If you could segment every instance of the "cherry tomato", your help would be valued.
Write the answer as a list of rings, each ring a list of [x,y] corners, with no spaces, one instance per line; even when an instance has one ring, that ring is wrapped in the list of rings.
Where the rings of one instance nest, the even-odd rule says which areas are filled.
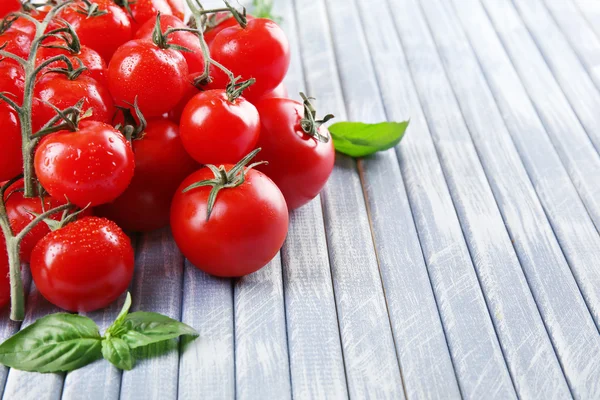
[[[13,12],[19,11],[21,8],[21,2],[18,0],[2,0],[0,3],[0,18],[3,18],[10,13]]]
[[[239,161],[247,154],[255,148],[260,132],[260,124],[258,110],[241,96],[231,102],[224,90],[209,90],[198,94],[189,101],[182,114],[180,125],[180,133],[183,144],[188,153],[198,162],[202,164],[212,164],[235,163]]]
[[[77,59],[81,60],[83,64],[87,69],[82,75],[91,77],[103,86],[107,87],[107,80],[106,76],[107,70],[107,66],[104,60],[99,53],[86,46],[82,45],[79,53],[75,53],[62,49],[46,47],[41,47],[37,54],[37,65],[51,58],[59,55],[63,55],[67,56],[75,68],[79,68],[79,63]],[[67,68],[66,62],[56,61],[48,66],[48,68]],[[64,41],[56,41],[45,44],[49,46],[65,46]]]
[[[169,4],[174,15],[180,19],[183,19],[185,15],[185,8],[183,2],[183,0],[167,0],[168,4]]]
[[[10,287],[9,268],[9,264],[8,255],[6,249],[5,241],[4,237],[0,231],[0,307],[6,306],[10,301]]]
[[[198,164],[186,153],[179,136],[179,128],[175,123],[163,118],[149,120],[143,136],[133,141],[133,149],[135,156],[135,173],[132,181],[128,188],[121,196],[111,203],[96,208],[97,214],[113,220],[122,228],[129,231],[138,231],[145,232],[161,228],[169,224],[170,204],[176,189],[187,176],[198,168]]]
[[[11,53],[24,59],[28,59],[32,40],[28,34],[22,31],[18,30],[9,30],[0,35],[0,48],[5,51]],[[3,62],[7,62],[16,63],[16,61],[6,57]]]
[[[103,218],[87,217],[72,223],[47,235],[34,247],[30,267],[33,279],[37,288],[46,299],[58,307],[74,312],[89,312],[106,307],[120,296],[128,287],[133,276],[134,266],[134,253],[130,240],[115,223]]]
[[[288,41],[284,33],[278,25],[271,20],[260,18],[249,20],[245,29],[239,26],[225,29],[218,34],[210,46],[211,57],[232,71],[235,76],[240,76],[245,80],[252,78],[256,78],[256,83],[245,92],[245,98],[256,99],[273,90],[283,81],[290,64],[290,50]],[[220,69],[214,69],[213,78],[213,87],[225,88],[228,83],[228,78]]]
[[[126,12],[119,7],[110,0],[94,0],[94,3],[98,5],[98,12],[89,17],[84,11],[86,7],[84,2],[78,2],[70,6],[62,13],[62,17],[72,25],[82,44],[96,51],[108,62],[117,48],[131,39],[133,35],[131,22]]]
[[[267,93],[260,98],[256,101],[252,102],[254,104],[262,100],[268,99],[271,98],[288,98],[288,91],[283,82],[279,86],[272,91]]]
[[[326,127],[322,126],[318,130],[321,136],[329,138],[329,142],[322,142],[304,132],[300,124],[305,112],[303,104],[289,99],[274,98],[261,101],[256,105],[260,115],[261,125],[261,132],[258,147],[263,148],[257,159],[268,161],[268,165],[261,165],[256,168],[268,175],[277,185],[285,197],[289,209],[293,210],[305,204],[317,196],[326,183],[333,170],[335,159],[335,153],[334,146]]]
[[[20,105],[22,103],[25,84],[24,72],[21,66],[15,63],[9,62],[5,62],[6,60],[0,62],[0,91],[6,94],[10,94],[9,97]]]
[[[201,91],[193,84],[194,81],[197,77],[202,75],[202,72],[193,73],[188,76],[188,83],[184,92],[184,94],[178,104],[170,111],[168,115],[171,120],[177,123],[179,123],[181,119],[181,116],[185,107],[191,99]]]
[[[132,24],[133,32],[136,33],[138,29],[148,21],[151,20],[155,20],[157,15],[160,11],[161,15],[172,15],[173,13],[171,7],[167,1],[168,0],[138,0],[130,2],[129,5],[131,12],[130,18]]]
[[[218,33],[227,28],[238,26],[240,26],[236,19],[232,16],[230,12],[220,12],[215,15],[215,20],[218,22],[215,26],[208,29],[204,32],[204,37],[207,44],[211,44]],[[253,16],[248,14],[246,17],[248,21],[255,18]]]
[[[48,73],[41,78],[36,84],[34,92],[35,97],[45,102],[49,103],[62,110],[75,105],[82,99],[84,100],[83,110],[86,111],[91,108],[93,113],[92,118],[97,121],[110,123],[115,112],[114,105],[108,89],[89,76],[82,75],[72,80],[60,73]],[[56,115],[55,109],[41,102],[38,102],[33,105],[33,124],[35,131],[41,127]]]
[[[57,207],[66,204],[65,200],[55,199],[47,195],[43,196],[43,200],[37,197],[33,198],[25,198],[23,192],[23,180],[19,180],[6,191],[5,198],[6,210],[13,233],[17,234],[23,230],[34,218],[34,214],[39,214]],[[39,223],[24,237],[21,243],[20,250],[21,260],[28,263],[31,258],[31,252],[40,239],[50,233],[50,229],[46,223]],[[49,218],[60,222],[63,213],[56,213]],[[80,216],[87,216],[91,215],[91,210],[87,209]]]
[[[219,190],[210,218],[207,219],[207,201],[212,188],[208,186],[195,188],[184,193],[184,189],[197,182],[215,178],[212,171],[206,167],[187,177],[176,191],[171,208],[171,226],[176,243],[184,255],[198,268],[210,274],[223,277],[238,277],[252,273],[260,269],[273,259],[283,244],[287,234],[288,224],[288,211],[282,194],[272,181],[260,172],[252,169],[247,171],[245,180],[239,187]],[[233,166],[225,164],[225,168],[228,172]]]
[[[10,17],[14,19],[11,23],[9,28],[4,32],[19,31],[25,33],[31,39],[29,40],[33,40],[35,36],[36,32],[36,25],[31,21],[26,18],[22,17]]]
[[[204,59],[198,36],[191,32],[180,31],[172,33],[168,37],[168,43],[181,46],[190,50],[181,52],[187,62],[189,73],[204,71]],[[161,29],[163,33],[170,28],[188,28],[178,17],[167,15],[161,15]],[[136,39],[144,39],[151,40],[156,23],[154,19],[148,21],[136,32]]]
[[[80,207],[95,206],[113,201],[125,191],[132,179],[134,172],[134,157],[130,143],[126,141],[122,134],[111,126],[100,122],[84,120],[80,124],[80,128],[77,132],[61,131],[43,138],[36,151],[34,160],[35,171],[40,182],[50,195],[58,199],[68,198],[72,203]]]
[[[185,92],[187,84],[188,68],[184,57],[176,50],[160,48],[151,41],[139,39],[130,41],[117,50],[109,65],[108,76],[110,90],[117,104],[125,105],[125,102],[133,104],[137,96],[137,104],[144,115],[148,117],[160,116],[168,112],[177,105]]]
[[[14,109],[2,101],[0,104],[0,147],[1,151],[0,160],[0,181],[9,180],[19,175],[23,169],[21,129],[17,115]]]

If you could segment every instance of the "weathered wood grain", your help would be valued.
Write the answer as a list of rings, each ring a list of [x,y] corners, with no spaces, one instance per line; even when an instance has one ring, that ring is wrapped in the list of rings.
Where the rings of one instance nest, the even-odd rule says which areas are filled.
[[[362,398],[368,395],[378,398],[403,398],[403,390],[400,373],[376,256],[372,244],[372,238],[360,180],[357,173],[356,161],[344,156],[338,156],[334,172],[322,195],[326,233],[329,251],[348,386],[350,396]],[[345,113],[325,7],[322,1],[299,0],[294,3],[308,93],[318,98],[317,104],[322,114],[332,112],[341,119],[345,119]]]
[[[395,151],[391,150],[359,161],[359,169],[370,214],[373,236],[382,277],[388,309],[407,398],[460,398],[459,389],[426,267]],[[360,16],[361,12],[355,2],[333,0],[326,3],[346,107],[349,119],[370,122],[378,122],[387,119],[374,69],[370,57],[368,44]],[[412,136],[411,127],[408,134]]]
[[[139,240],[136,257],[136,269],[131,293],[132,297],[132,306],[131,311],[146,311],[157,312],[178,320],[181,319],[182,294],[184,258],[177,248],[168,229],[163,229],[154,232],[142,235]],[[138,353],[139,358],[133,370],[123,372],[121,386],[120,399],[159,400],[177,399],[178,385],[179,355],[176,342],[171,342],[167,345],[153,346],[148,349]]]
[[[236,399],[282,399],[291,398],[291,389],[287,343],[281,262],[279,255],[266,266],[255,273],[236,280],[234,287],[235,333]]]
[[[181,348],[178,390],[178,398],[183,400],[202,399],[233,399],[235,395],[235,379],[233,285],[231,280],[212,277],[201,271],[186,261],[184,273],[182,322],[194,327],[200,334],[199,338],[191,342],[183,341]]]
[[[588,22],[590,27],[595,31],[598,37],[600,37],[600,3],[594,0],[573,0],[575,4],[579,7],[581,13]]]
[[[547,328],[552,338],[565,337],[564,341],[555,339],[554,344],[567,376],[575,380],[590,360],[582,357],[571,347],[585,331],[590,342],[589,351],[595,353],[597,332],[590,322],[588,310],[539,201],[524,169],[490,91],[465,37],[458,27],[457,20],[450,8],[437,0],[430,0],[423,3],[434,36],[468,125],[504,217],[508,229],[541,312],[547,322]],[[537,397],[543,398],[568,396],[560,368],[552,354],[554,368],[549,372],[542,372],[542,368],[525,369],[529,374],[514,372],[515,382],[520,379],[526,393],[522,393],[522,397]],[[531,365],[529,360],[535,358],[517,345],[518,357],[523,357],[524,365]],[[576,320],[582,325],[575,327],[566,311],[579,314]],[[550,368],[551,362],[547,360],[540,364]],[[507,355],[514,352],[513,348],[504,350]]]
[[[570,45],[577,54],[597,88],[600,88],[600,38],[596,35],[579,10],[573,2],[560,0],[545,0],[545,4],[555,21],[559,26],[567,39]]]

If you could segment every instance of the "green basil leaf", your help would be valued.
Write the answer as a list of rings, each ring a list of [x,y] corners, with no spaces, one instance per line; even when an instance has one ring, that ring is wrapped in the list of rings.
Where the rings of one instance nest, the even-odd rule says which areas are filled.
[[[59,313],[43,317],[10,338],[0,345],[0,363],[19,370],[39,372],[58,372],[75,370],[92,362],[101,357],[101,337],[94,321],[86,317],[73,314]]]
[[[130,293],[128,292],[123,306],[119,314],[115,320],[107,330],[107,333],[112,336],[119,336],[119,328],[121,328],[124,321],[130,309],[132,302]]]
[[[119,338],[113,338],[109,338],[102,341],[102,356],[118,368],[124,370],[132,370],[134,363],[134,359],[131,350],[125,341]]]
[[[189,326],[166,316],[160,314],[149,312],[137,312],[127,315],[123,323],[122,328],[126,330],[120,337],[133,349],[151,344],[176,338],[183,335],[195,337],[199,336],[198,332]]]
[[[369,124],[357,122],[341,122],[330,125],[329,130],[334,141],[335,150],[353,157],[364,157],[379,151],[387,150],[397,145],[402,138],[409,124],[409,120],[402,122],[385,122],[374,124]]]

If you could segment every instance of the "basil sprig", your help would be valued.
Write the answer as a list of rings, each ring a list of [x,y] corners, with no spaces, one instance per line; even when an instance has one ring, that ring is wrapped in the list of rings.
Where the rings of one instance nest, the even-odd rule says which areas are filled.
[[[27,371],[48,373],[73,371],[103,357],[121,370],[131,370],[135,363],[133,349],[143,349],[153,344],[172,340],[184,335],[195,338],[200,335],[190,326],[163,315],[149,312],[135,312],[130,314],[131,297],[128,292],[123,308],[117,318],[107,330],[104,336],[100,335],[98,325],[91,319],[77,314],[59,313],[43,317],[5,341],[0,346],[0,363],[12,368]]]
[[[364,157],[379,151],[387,150],[397,145],[402,139],[410,121],[402,122],[385,122],[374,124],[369,124],[357,122],[341,122],[330,125],[329,130],[333,139],[335,148],[338,152],[349,155],[353,157]]]

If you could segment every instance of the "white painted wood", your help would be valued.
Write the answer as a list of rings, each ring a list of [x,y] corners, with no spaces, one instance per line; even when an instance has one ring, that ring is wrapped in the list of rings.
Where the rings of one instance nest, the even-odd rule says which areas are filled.
[[[598,237],[558,158],[554,153],[540,121],[507,57],[503,52],[502,47],[481,6],[477,1],[470,1],[467,5],[463,0],[455,2],[455,9],[479,58],[481,65],[515,142],[569,263],[574,272],[588,274],[579,282],[594,281],[593,263],[588,263],[599,255]],[[598,335],[589,319],[580,314],[577,318],[572,314],[572,309],[562,303],[570,298],[564,295],[564,289],[570,285],[568,276],[550,275],[545,280],[547,288],[554,287],[555,294],[544,301],[538,298],[538,302],[557,348],[575,397],[588,397],[596,393],[598,380],[595,362],[586,362],[583,358],[596,351]],[[583,332],[575,329],[567,336],[552,332],[556,326],[568,327],[574,323],[586,326]],[[560,318],[550,316],[543,310],[550,307],[555,309]],[[571,366],[563,360],[566,355],[572,362]],[[519,247],[523,241],[516,241]]]
[[[204,399],[233,399],[235,395],[234,321],[233,296],[232,280],[213,277],[201,271],[186,261],[184,273],[182,322],[194,327],[201,336],[192,342],[184,341],[181,345],[178,398],[183,400]]]
[[[459,398],[460,394],[456,378],[415,226],[396,153],[391,150],[359,161],[359,168],[370,213],[371,224],[397,351],[407,398]],[[355,2],[333,0],[326,2],[331,25],[331,30],[349,119],[370,122],[379,122],[387,118],[369,53],[369,49],[360,17],[361,12]]]
[[[510,4],[500,1],[487,1],[483,2],[496,31],[525,87],[545,128],[548,133],[583,201],[597,228],[600,228],[600,185],[596,184],[600,181],[600,158],[591,143],[589,138],[534,43],[527,32],[514,8]]]
[[[600,151],[600,115],[598,111],[600,107],[600,94],[580,61],[564,36],[559,29],[541,0],[511,0],[520,15],[523,22],[540,51],[553,74],[595,147]]]
[[[320,197],[316,197],[311,203],[291,213],[288,237],[282,251],[282,259],[290,370],[293,398],[298,399],[328,398],[333,399],[347,398],[348,394],[332,280]],[[277,0],[275,4],[274,12],[282,17],[282,27],[286,32],[290,40],[292,60],[285,82],[292,98],[299,99],[298,92],[305,90],[304,80],[292,0]]]
[[[167,228],[154,232],[142,235],[139,240],[136,257],[136,269],[131,293],[132,297],[132,311],[146,311],[157,312],[178,320],[181,318],[182,291],[184,260]],[[120,398],[126,400],[167,400],[177,398],[178,383],[179,355],[177,351],[177,343],[173,341],[167,346],[154,346],[150,349],[139,353],[142,359],[138,359],[134,369],[130,371],[123,371]],[[155,354],[158,348],[167,348],[171,350],[158,356],[146,358],[150,353]]]
[[[64,378],[64,374],[43,374],[21,371],[14,369],[10,369],[6,382],[3,395],[3,400],[26,399],[42,399],[47,400],[60,399],[63,387]],[[29,326],[39,318],[57,312],[64,312],[51,304],[40,294],[33,283],[31,285],[31,291],[27,298],[27,308],[25,318],[22,324],[22,328]]]
[[[589,25],[596,33],[600,38],[600,3],[595,0],[573,0],[580,10],[583,17],[588,21]]]
[[[441,57],[445,64],[452,83],[495,194],[537,303],[544,318],[551,338],[565,338],[553,342],[570,382],[579,382],[578,389],[584,392],[589,382],[599,379],[593,373],[581,380],[581,373],[600,351],[597,332],[588,310],[539,201],[521,162],[479,66],[450,6],[442,4],[439,0],[429,0],[422,3],[429,20],[429,27],[433,31]],[[543,398],[568,396],[560,368],[552,355],[555,365],[551,371],[543,373],[541,368],[531,368],[528,378],[522,373],[513,373],[516,384],[520,378],[527,393],[520,392],[521,397],[536,397]],[[588,343],[586,356],[581,356],[572,345],[579,341],[581,336],[585,336]],[[517,346],[519,356],[528,365],[535,357]],[[589,275],[598,282],[598,272],[590,270]],[[552,366],[547,359],[541,365]],[[506,357],[513,349],[505,349]]]
[[[348,386],[350,397],[402,398],[404,394],[383,288],[375,252],[373,248],[370,227],[360,180],[358,176],[355,161],[342,155],[338,155],[334,172],[322,195],[326,233],[329,251]],[[341,120],[346,118],[330,35],[330,30],[324,2],[320,1],[299,0],[294,3],[308,93],[318,98],[317,105],[322,114],[332,112]]]
[[[278,255],[267,266],[255,273],[237,280],[234,286],[235,332],[236,399],[284,399],[291,398],[291,389],[288,354],[281,263],[280,256]]]
[[[568,40],[570,45],[577,54],[598,89],[600,87],[600,39],[594,32],[574,3],[570,1],[558,0],[545,0],[545,4],[554,19]]]

